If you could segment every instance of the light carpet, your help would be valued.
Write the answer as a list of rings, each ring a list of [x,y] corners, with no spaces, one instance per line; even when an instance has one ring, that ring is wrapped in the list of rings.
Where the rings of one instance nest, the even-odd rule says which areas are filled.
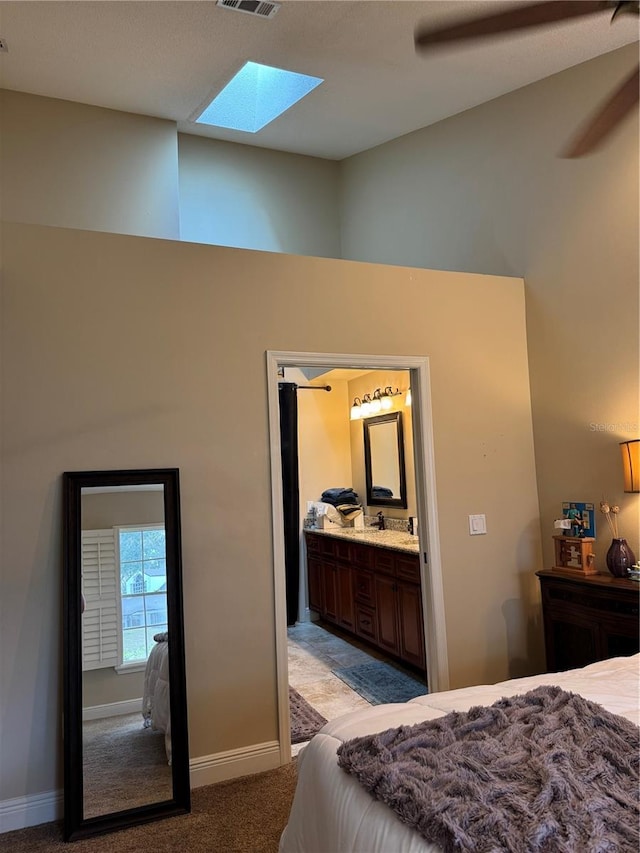
[[[164,734],[144,727],[141,712],[127,715],[83,722],[83,770],[84,814],[86,818],[171,799],[173,790],[172,769],[167,760]]]
[[[0,835],[0,851],[8,853],[177,853],[277,853],[279,840],[288,819],[296,781],[296,760],[289,764],[273,770],[192,790],[192,814],[174,817],[105,835],[75,842],[71,845],[63,843],[61,824],[50,823]]]

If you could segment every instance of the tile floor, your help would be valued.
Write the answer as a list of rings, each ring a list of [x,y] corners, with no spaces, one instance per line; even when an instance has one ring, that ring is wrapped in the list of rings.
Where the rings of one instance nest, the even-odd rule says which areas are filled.
[[[296,624],[288,629],[289,684],[299,692],[314,708],[328,720],[350,711],[371,707],[370,703],[331,672],[334,667],[355,665],[385,658],[355,641],[349,642],[314,622]],[[292,754],[296,755],[305,744],[292,745]]]

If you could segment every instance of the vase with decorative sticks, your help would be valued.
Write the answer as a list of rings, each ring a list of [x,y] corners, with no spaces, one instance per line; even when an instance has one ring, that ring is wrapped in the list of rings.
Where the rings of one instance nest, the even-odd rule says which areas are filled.
[[[617,519],[620,509],[618,505],[611,505],[603,499],[600,503],[600,510],[605,517],[612,536],[612,541],[605,558],[607,568],[614,577],[624,578],[628,576],[628,571],[637,561],[625,538],[619,537],[618,523]]]

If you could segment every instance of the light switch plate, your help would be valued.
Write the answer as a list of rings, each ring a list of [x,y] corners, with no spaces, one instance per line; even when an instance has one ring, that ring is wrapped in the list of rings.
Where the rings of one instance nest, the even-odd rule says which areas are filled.
[[[469,531],[470,535],[479,535],[487,533],[486,522],[486,516],[483,514],[475,514],[473,515],[469,515]]]

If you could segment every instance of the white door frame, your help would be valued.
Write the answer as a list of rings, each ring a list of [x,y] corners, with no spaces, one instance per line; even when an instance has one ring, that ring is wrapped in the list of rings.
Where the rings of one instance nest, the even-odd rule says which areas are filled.
[[[427,670],[430,692],[448,690],[449,676],[436,494],[429,364],[428,357],[266,351],[271,470],[274,589],[275,597],[276,663],[280,753],[281,764],[289,763],[291,756],[288,686],[288,658],[283,511],[278,382],[278,369],[282,367],[305,367],[348,368],[364,370],[410,370],[417,511],[421,558],[422,605],[424,617]]]

